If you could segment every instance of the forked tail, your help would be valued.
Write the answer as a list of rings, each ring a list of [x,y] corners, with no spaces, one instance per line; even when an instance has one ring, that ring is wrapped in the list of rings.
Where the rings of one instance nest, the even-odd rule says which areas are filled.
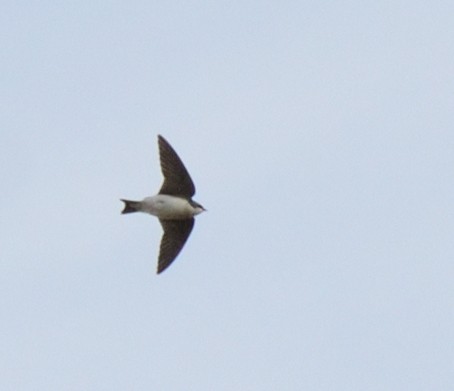
[[[122,203],[123,201],[125,205],[123,211],[120,213],[124,214],[136,212],[140,210],[140,202],[121,199]]]

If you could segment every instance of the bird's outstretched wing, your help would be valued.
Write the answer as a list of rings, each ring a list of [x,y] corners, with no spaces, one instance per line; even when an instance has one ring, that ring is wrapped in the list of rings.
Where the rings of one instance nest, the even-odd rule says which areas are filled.
[[[194,225],[194,218],[189,219],[179,220],[159,220],[162,226],[164,231],[160,246],[160,252],[158,260],[158,265],[157,272],[158,274],[165,270],[174,260],[182,249],[192,230]]]
[[[164,194],[184,197],[185,198],[191,198],[195,193],[195,187],[189,174],[183,163],[171,145],[159,134],[158,140],[160,156],[161,168],[164,177],[164,181],[158,194]]]

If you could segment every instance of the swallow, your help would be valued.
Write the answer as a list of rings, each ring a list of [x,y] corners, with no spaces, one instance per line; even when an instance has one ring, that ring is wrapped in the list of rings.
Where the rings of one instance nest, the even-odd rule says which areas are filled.
[[[166,270],[179,254],[191,233],[195,221],[193,217],[207,210],[191,198],[195,195],[195,186],[185,166],[173,148],[164,137],[158,134],[158,141],[161,169],[164,179],[158,194],[144,198],[141,202],[121,199],[124,204],[124,208],[121,213],[126,214],[137,212],[142,212],[156,216],[159,220],[163,229],[158,260],[157,273],[159,274]]]

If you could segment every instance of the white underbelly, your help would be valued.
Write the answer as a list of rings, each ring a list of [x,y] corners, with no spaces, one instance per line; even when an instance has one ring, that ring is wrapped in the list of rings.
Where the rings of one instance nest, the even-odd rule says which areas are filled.
[[[143,200],[143,212],[151,214],[161,219],[182,219],[189,218],[193,216],[193,209],[187,200],[182,198],[166,195],[157,195],[152,197],[148,197]]]

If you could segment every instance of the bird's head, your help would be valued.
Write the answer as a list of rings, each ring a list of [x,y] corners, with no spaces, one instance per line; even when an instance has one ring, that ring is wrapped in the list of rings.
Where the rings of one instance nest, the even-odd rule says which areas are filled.
[[[191,201],[191,205],[194,209],[194,215],[197,215],[207,210],[200,204],[194,201]]]

